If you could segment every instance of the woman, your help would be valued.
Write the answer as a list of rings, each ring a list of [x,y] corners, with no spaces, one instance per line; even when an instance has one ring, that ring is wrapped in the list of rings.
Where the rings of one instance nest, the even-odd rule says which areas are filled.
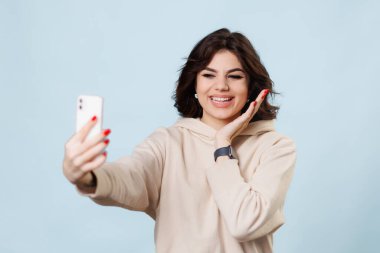
[[[113,163],[105,163],[108,130],[87,141],[83,141],[96,122],[96,117],[89,121],[87,125],[67,142],[63,168],[65,176],[76,186],[80,193],[89,197],[99,204],[118,206],[132,210],[144,211],[155,220],[155,240],[157,252],[272,252],[273,234],[284,222],[283,209],[286,193],[291,180],[296,160],[295,147],[291,140],[275,131],[274,122],[278,108],[270,104],[267,99],[267,94],[273,94],[272,83],[266,70],[248,39],[239,33],[232,33],[226,29],[220,29],[208,35],[197,44],[190,54],[181,71],[174,97],[176,107],[182,117],[171,127],[158,129],[136,148],[132,155],[123,157]]]

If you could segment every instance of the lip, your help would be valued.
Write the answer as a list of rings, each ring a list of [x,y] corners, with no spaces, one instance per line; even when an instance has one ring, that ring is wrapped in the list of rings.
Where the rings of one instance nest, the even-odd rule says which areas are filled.
[[[212,95],[208,97],[211,99],[213,97],[228,98],[234,98],[234,96],[228,95]]]

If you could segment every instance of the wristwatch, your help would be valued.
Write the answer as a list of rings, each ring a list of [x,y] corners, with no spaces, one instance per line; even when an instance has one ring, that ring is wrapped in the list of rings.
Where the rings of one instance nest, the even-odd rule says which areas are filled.
[[[228,146],[216,149],[214,153],[214,156],[215,162],[219,156],[227,156],[231,159],[235,159],[234,158],[232,154],[232,152],[231,145]]]

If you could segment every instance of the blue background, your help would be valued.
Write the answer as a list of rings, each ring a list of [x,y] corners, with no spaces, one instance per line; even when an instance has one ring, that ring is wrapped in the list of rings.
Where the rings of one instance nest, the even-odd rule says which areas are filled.
[[[62,174],[63,145],[74,132],[76,97],[81,94],[96,94],[105,97],[104,127],[112,129],[108,151],[110,161],[130,153],[132,149],[156,128],[173,124],[178,117],[170,98],[181,66],[195,44],[207,34],[223,26],[244,33],[256,48],[275,83],[275,88],[283,94],[275,100],[281,107],[276,129],[296,140],[298,151],[298,161],[294,178],[286,202],[286,223],[275,235],[274,247],[276,252],[338,253],[376,252],[380,233],[379,174],[380,107],[377,102],[379,90],[380,1],[342,1],[334,0],[312,1],[135,1],[47,1],[28,1],[0,0],[0,109],[2,144],[0,148],[1,163],[0,176],[0,252],[154,252],[153,222],[147,215],[119,208],[98,206],[86,198],[80,196]]]

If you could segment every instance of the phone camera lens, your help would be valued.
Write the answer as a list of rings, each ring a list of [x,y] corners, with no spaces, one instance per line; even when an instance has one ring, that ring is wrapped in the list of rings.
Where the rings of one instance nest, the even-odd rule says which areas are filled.
[[[82,108],[81,104],[79,107],[80,111]]]
[[[79,102],[82,103],[82,99],[79,99]]]

